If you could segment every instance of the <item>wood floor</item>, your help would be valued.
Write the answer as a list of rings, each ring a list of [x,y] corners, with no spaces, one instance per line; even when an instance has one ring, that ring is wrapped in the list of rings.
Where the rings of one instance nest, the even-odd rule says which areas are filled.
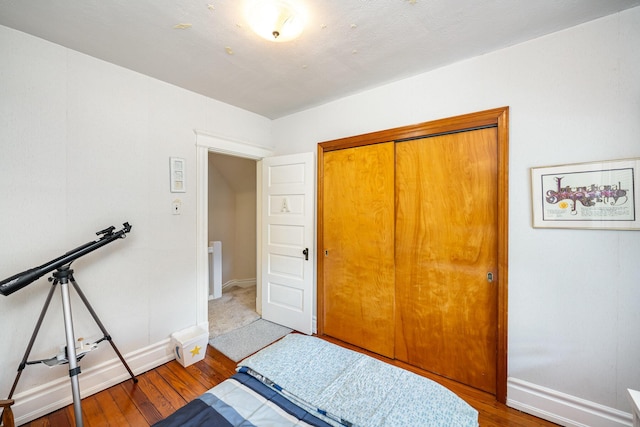
[[[236,363],[208,345],[205,359],[185,368],[175,361],[170,362],[138,376],[138,383],[129,380],[86,398],[82,399],[83,420],[85,426],[125,426],[140,427],[149,426],[169,415],[179,408],[230,376],[235,372]],[[392,362],[397,365],[428,377],[444,385],[453,391],[479,411],[479,422],[481,427],[506,426],[523,427],[546,426],[556,425],[510,408],[496,402],[490,395],[445,379],[428,375],[423,371],[404,365],[398,362]],[[73,406],[71,405],[24,425],[31,427],[51,426],[56,427],[74,426]],[[349,348],[354,348],[329,338],[325,338],[329,341],[337,343]],[[389,360],[376,356],[382,360]]]

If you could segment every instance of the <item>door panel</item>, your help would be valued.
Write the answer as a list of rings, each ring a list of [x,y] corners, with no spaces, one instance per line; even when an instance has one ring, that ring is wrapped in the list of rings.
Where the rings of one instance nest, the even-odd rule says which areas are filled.
[[[264,208],[262,218],[262,261],[261,272],[262,294],[262,318],[280,324],[307,334],[312,334],[313,298],[313,256],[308,251],[313,249],[313,227],[314,223],[313,208],[315,181],[313,152],[293,155],[267,158],[262,160],[262,195]],[[303,251],[307,248],[307,256]]]
[[[325,334],[389,357],[394,355],[394,186],[393,157],[395,145],[391,142],[328,152],[324,154],[323,165],[323,237],[325,253],[318,255],[323,257],[324,284],[323,288],[324,310],[323,317]]]
[[[411,364],[495,394],[496,390],[497,314],[497,135],[495,127],[397,143],[396,148],[396,312],[396,357]],[[487,280],[488,272],[493,275],[493,283]]]

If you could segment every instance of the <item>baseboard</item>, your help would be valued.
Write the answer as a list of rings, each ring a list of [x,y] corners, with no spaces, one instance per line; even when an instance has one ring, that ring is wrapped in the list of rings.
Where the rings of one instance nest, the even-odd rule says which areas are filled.
[[[569,427],[632,427],[632,415],[628,413],[547,388],[511,377],[507,381],[507,406],[552,422]]]
[[[73,403],[70,380],[66,376],[16,394],[12,397],[16,402],[12,408],[16,419],[16,425],[21,425],[31,421]],[[96,366],[85,369],[80,362],[82,371],[79,376],[80,392],[82,399],[131,378],[119,358],[116,355],[113,359]],[[166,339],[147,347],[122,356],[135,375],[145,372],[174,359],[170,344],[170,339]]]
[[[223,284],[222,289],[225,289],[234,286],[245,287],[256,286],[256,279],[254,278],[251,278],[247,279],[235,279],[228,281],[227,282]]]
[[[222,289],[223,291],[228,288],[235,286],[243,287],[247,287],[256,286],[256,281],[255,277],[250,279],[234,279],[226,282],[222,285]],[[215,298],[211,294],[208,296],[208,300],[212,300]]]

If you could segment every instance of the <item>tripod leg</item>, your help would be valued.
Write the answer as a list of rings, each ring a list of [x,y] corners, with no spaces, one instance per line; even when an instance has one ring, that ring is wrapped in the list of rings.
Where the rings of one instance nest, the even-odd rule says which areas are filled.
[[[58,283],[58,281],[54,280],[51,287],[42,310],[39,317],[23,358],[19,366],[17,375],[14,381],[13,385],[9,394],[8,399],[11,399],[14,393],[21,375],[21,374],[25,367],[37,335],[41,326],[51,301],[55,287]]]
[[[139,382],[126,362],[118,349],[115,345],[110,335],[100,320],[86,297],[73,277],[71,275],[70,280],[74,287],[77,293],[85,305],[104,335],[104,339],[108,341],[133,380],[136,383]]]
[[[67,348],[67,357],[69,365],[69,374],[71,381],[76,427],[83,427],[81,401],[78,375],[80,371],[77,358],[75,346],[76,344],[73,329],[73,324],[71,312],[71,308],[68,285],[66,278],[63,278],[60,285],[61,289]]]

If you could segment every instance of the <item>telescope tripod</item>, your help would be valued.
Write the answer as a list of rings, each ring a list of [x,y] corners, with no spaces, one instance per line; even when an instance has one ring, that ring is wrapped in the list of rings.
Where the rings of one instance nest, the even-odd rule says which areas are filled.
[[[80,371],[79,360],[89,351],[76,352],[76,341],[74,335],[69,288],[70,282],[104,335],[101,339],[92,344],[90,350],[106,339],[109,342],[122,363],[135,383],[138,381],[121,354],[113,342],[111,337],[95,312],[84,294],[73,277],[73,271],[68,264],[57,269],[49,280],[52,284],[46,300],[22,360],[18,368],[18,372],[8,397],[11,400],[21,375],[26,365],[42,363],[52,366],[54,365],[68,363],[72,390],[76,427],[83,427],[81,401],[78,376]],[[53,295],[55,288],[60,284],[66,340],[65,354],[56,358],[32,361],[27,361]]]

